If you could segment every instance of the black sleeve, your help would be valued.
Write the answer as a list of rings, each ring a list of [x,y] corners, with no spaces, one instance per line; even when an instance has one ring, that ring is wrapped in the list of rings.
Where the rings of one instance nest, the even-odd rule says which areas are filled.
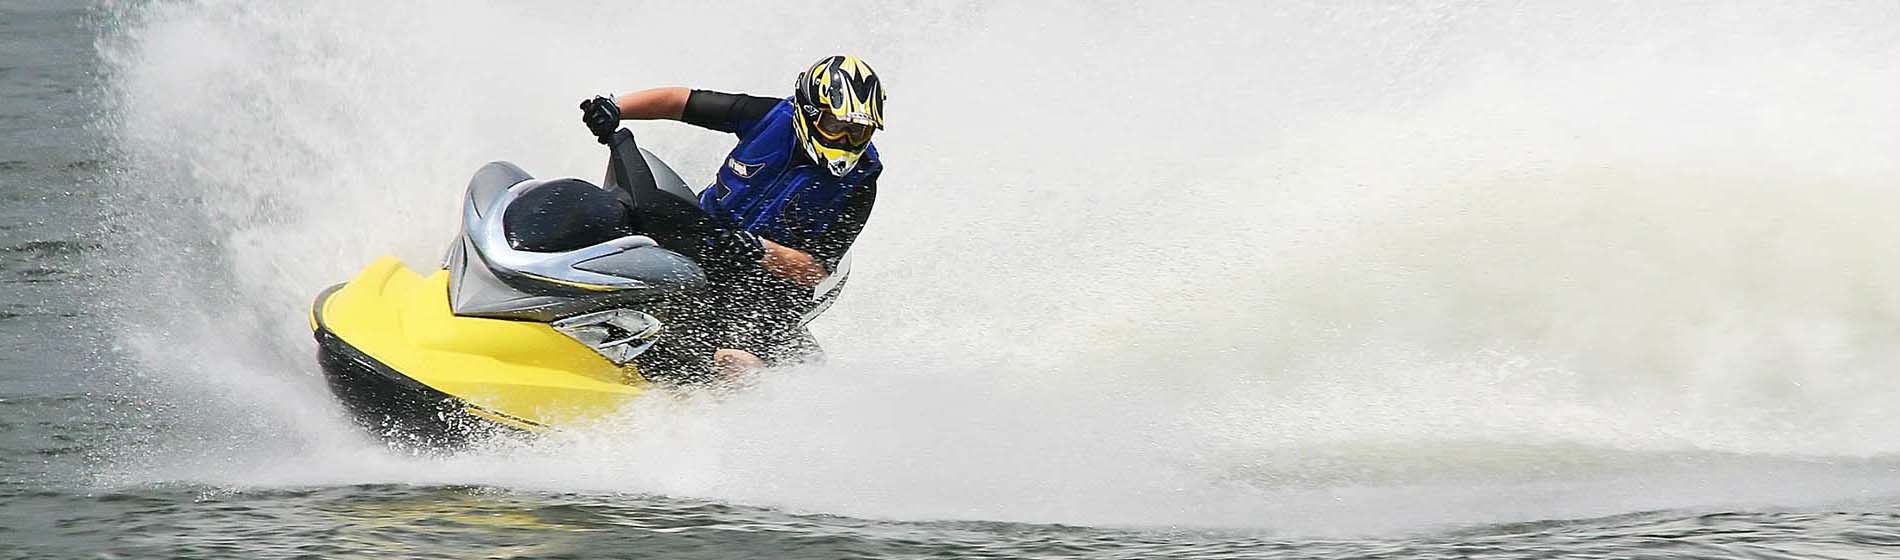
[[[773,98],[700,90],[691,90],[680,120],[690,124],[727,133],[737,133],[766,116],[781,100]]]
[[[855,188],[846,194],[847,199],[839,217],[832,225],[809,243],[807,252],[824,264],[827,273],[835,271],[837,265],[867,223],[874,204],[877,175],[872,175],[862,186]]]

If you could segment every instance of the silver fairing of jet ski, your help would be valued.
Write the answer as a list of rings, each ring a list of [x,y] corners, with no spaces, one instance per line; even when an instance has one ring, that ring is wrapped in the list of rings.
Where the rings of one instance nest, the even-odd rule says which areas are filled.
[[[703,288],[707,281],[705,272],[687,257],[661,247],[647,235],[632,235],[565,252],[533,252],[514,249],[505,238],[503,215],[521,195],[549,181],[538,180],[509,162],[492,162],[480,169],[470,181],[464,205],[463,231],[446,255],[445,266],[451,271],[450,304],[456,315],[528,320],[548,322],[608,308],[629,306],[670,294]],[[692,192],[664,162],[642,148],[641,152],[660,190],[692,201]]]

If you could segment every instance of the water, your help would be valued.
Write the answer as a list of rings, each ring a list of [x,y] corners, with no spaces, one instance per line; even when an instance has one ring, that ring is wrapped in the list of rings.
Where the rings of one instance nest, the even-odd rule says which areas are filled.
[[[746,6],[717,16],[757,35],[709,42],[704,7],[421,2],[373,9],[340,3],[116,2],[89,6],[16,0],[0,4],[0,474],[0,555],[23,557],[497,556],[838,557],[1878,557],[1900,542],[1899,352],[1897,147],[1900,44],[1893,5],[1409,5],[910,5]],[[351,430],[322,388],[302,317],[310,296],[383,253],[431,263],[451,234],[461,182],[480,162],[507,158],[538,174],[598,177],[604,155],[575,121],[574,101],[591,94],[669,83],[776,95],[799,66],[835,50],[862,54],[888,76],[894,112],[879,145],[891,166],[847,295],[815,328],[835,356],[828,367],[780,372],[742,395],[656,396],[596,428],[444,459],[390,455]],[[674,123],[633,127],[688,177],[706,177],[730,140]],[[863,13],[863,24],[843,26],[828,13]]]

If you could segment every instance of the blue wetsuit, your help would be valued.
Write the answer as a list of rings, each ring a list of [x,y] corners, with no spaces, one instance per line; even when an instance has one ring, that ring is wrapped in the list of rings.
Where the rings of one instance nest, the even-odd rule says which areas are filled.
[[[807,157],[796,141],[792,120],[794,110],[789,99],[777,99],[693,90],[681,120],[692,124],[737,135],[741,139],[722,164],[713,183],[700,194],[700,205],[712,214],[767,239],[812,255],[832,270],[861,231],[874,201],[876,181],[882,169],[875,146],[869,147],[854,169],[842,177],[834,176]]]
[[[779,244],[807,253],[832,272],[861,232],[875,200],[876,181],[882,169],[875,147],[869,147],[854,169],[841,178],[812,162],[797,144],[792,121],[794,117],[791,100],[695,90],[690,95],[681,120],[705,128],[736,134],[740,141],[723,162],[713,182],[699,196],[699,204],[716,218]],[[800,325],[801,316],[814,308],[813,290],[755,268],[730,277],[714,279],[714,301],[709,303],[718,315],[725,316],[717,346],[748,350],[772,363],[818,353],[817,345]]]

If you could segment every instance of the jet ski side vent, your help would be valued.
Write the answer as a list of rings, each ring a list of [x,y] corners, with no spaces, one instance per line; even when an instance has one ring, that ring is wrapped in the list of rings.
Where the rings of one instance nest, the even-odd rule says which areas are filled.
[[[557,320],[550,323],[556,330],[584,344],[617,365],[623,365],[650,349],[663,329],[660,320],[649,314],[631,309],[610,309]]]

